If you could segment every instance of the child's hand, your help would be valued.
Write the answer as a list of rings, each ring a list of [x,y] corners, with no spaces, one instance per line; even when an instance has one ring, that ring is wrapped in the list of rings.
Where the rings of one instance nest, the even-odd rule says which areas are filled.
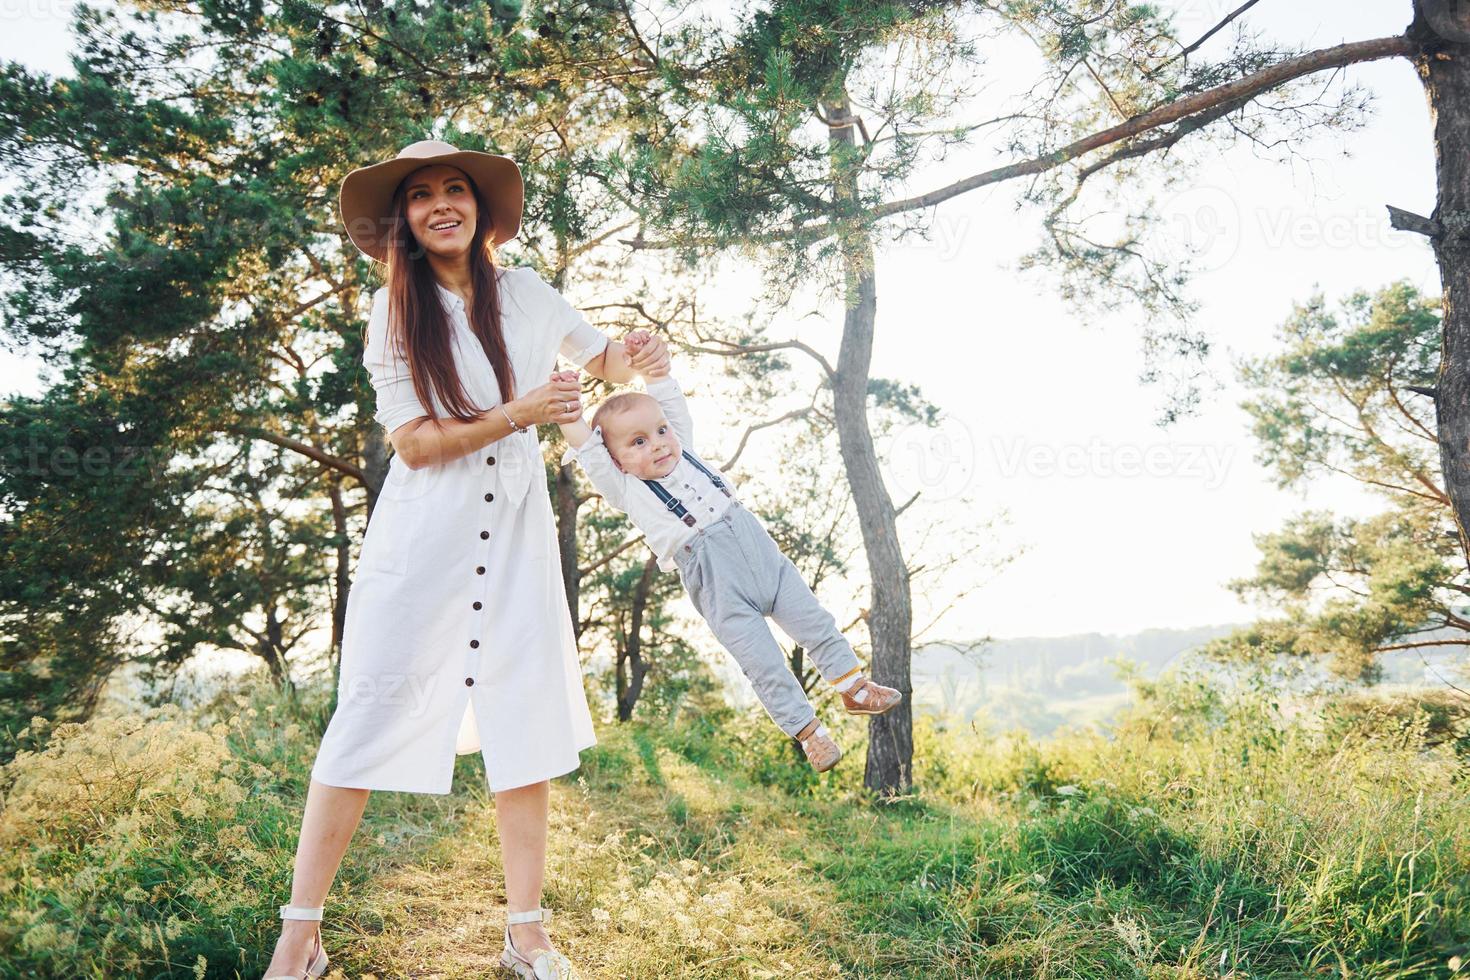
[[[567,370],[563,371],[553,371],[550,376],[551,382],[565,382],[580,383],[580,372],[577,370]]]
[[[624,360],[635,372],[647,379],[666,377],[670,370],[670,360],[667,347],[662,339],[646,330],[638,329],[629,333],[623,340],[625,347]]]

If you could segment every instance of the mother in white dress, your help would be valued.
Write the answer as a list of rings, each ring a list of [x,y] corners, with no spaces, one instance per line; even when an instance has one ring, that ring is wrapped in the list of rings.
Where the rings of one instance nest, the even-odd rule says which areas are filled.
[[[364,254],[386,265],[386,283],[374,295],[362,355],[375,391],[376,414],[395,450],[370,520],[346,610],[337,707],[319,747],[306,800],[291,896],[266,978],[320,977],[328,966],[318,925],[327,893],[372,789],[448,794],[457,753],[480,751],[494,800],[505,873],[507,919],[501,963],[525,978],[573,977],[571,965],[547,937],[541,903],[547,828],[548,779],[577,768],[579,751],[595,743],[558,558],[554,524],[536,426],[581,418],[580,390],[575,382],[534,383],[551,375],[558,353],[595,376],[616,382],[665,363],[669,352],[657,338],[633,357],[591,324],[531,269],[496,265],[493,249],[518,233],[524,194],[519,169],[511,159],[426,139],[406,146],[395,158],[355,170],[343,182],[340,202],[347,233]]]

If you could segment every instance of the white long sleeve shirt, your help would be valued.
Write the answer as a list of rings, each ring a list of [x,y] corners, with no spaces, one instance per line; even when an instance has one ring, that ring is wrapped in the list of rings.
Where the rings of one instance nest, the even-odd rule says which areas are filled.
[[[734,499],[735,487],[729,478],[694,452],[691,416],[682,389],[672,376],[646,383],[646,392],[658,401],[684,452],[694,456],[730,489],[729,497],[682,453],[671,473],[655,481],[684,506],[695,522],[691,525],[676,515],[643,480],[619,469],[606,448],[600,424],[580,447],[568,447],[562,457],[563,465],[575,457],[596,489],[610,505],[624,512],[641,533],[658,560],[658,568],[667,572],[675,567],[673,556],[677,549],[710,523],[719,519]]]

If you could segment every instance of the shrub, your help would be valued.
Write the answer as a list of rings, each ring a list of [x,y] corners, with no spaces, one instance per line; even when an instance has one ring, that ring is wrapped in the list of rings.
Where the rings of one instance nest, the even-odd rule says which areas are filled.
[[[50,726],[39,717],[16,737],[20,743],[39,745],[38,731],[50,729],[43,748],[20,748],[0,773],[5,805],[0,817],[0,944],[9,952],[0,975],[133,976],[193,969],[196,975],[232,975],[244,962],[240,942],[273,912],[261,899],[289,893],[275,831],[299,826],[299,808],[276,793],[284,774],[236,751],[231,743],[250,744],[263,756],[285,758],[300,750],[299,724],[261,724],[254,708],[203,729],[172,704],[139,713]]]

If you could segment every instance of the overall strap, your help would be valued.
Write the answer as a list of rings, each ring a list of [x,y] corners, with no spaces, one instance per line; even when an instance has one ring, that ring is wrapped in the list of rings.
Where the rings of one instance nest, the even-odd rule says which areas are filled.
[[[709,469],[694,455],[686,449],[682,451],[682,456],[696,467],[719,489],[729,498],[733,495],[721,478]]]
[[[643,482],[653,491],[670,511],[687,525],[692,527],[696,523],[693,515],[688,513],[681,501],[675,497],[661,484],[654,480],[645,479]]]

